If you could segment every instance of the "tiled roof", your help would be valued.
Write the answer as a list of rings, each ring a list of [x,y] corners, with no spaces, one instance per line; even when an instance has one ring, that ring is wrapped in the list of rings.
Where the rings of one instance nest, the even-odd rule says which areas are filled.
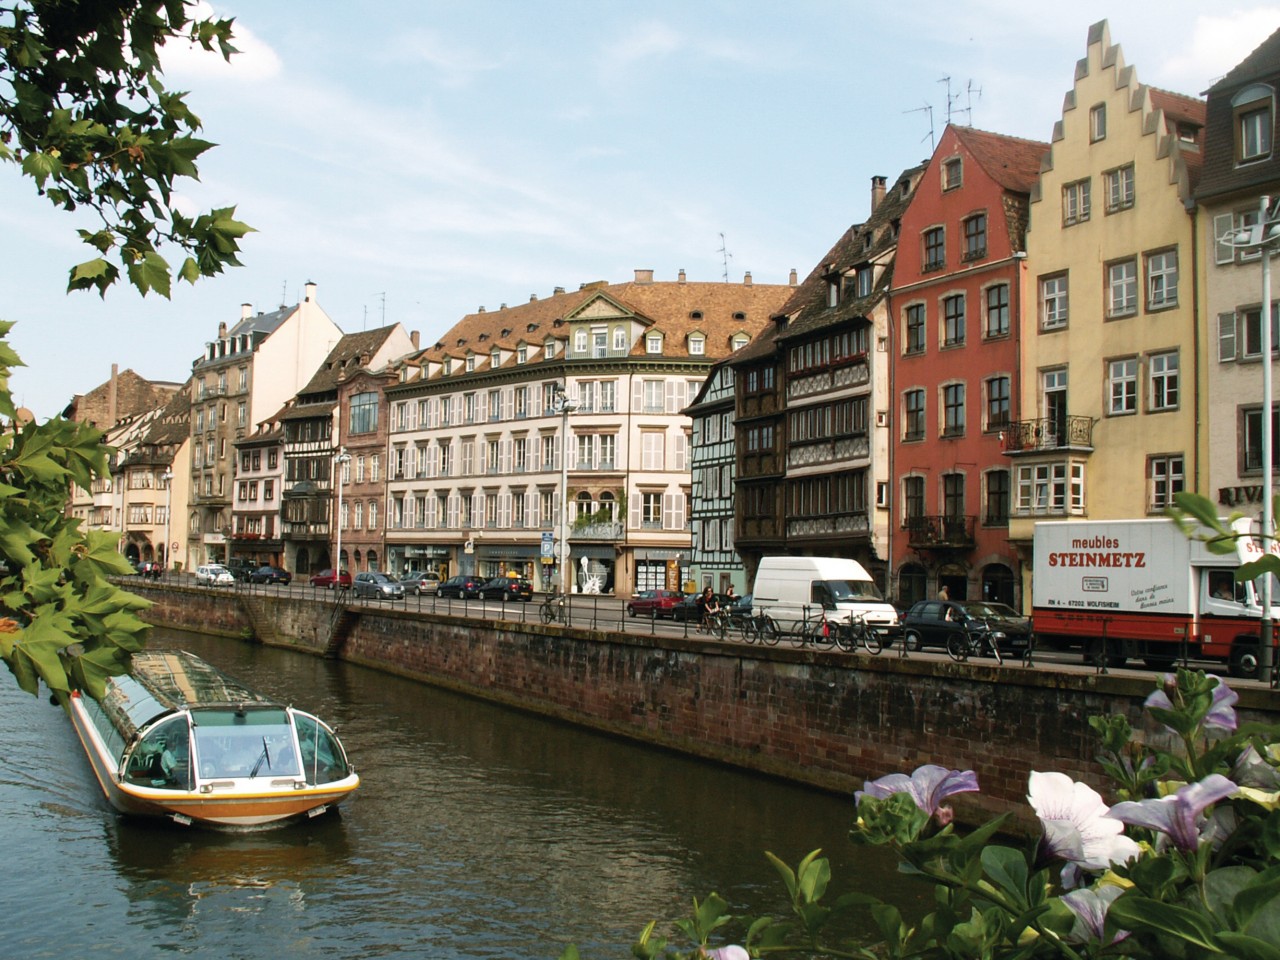
[[[1005,189],[1021,193],[1030,193],[1038,180],[1042,159],[1050,147],[1047,143],[1007,136],[953,124],[951,129],[992,180]]]
[[[359,368],[362,358],[373,357],[395,330],[395,326],[391,325],[357,333],[343,335],[308,383],[299,392],[299,397],[336,391],[340,378]]]
[[[191,407],[190,390],[185,387],[180,389],[170,398],[163,411],[150,428],[142,443],[159,446],[182,443],[190,434],[190,411]]]
[[[1206,119],[1206,103],[1201,99],[1149,86],[1153,107],[1163,110],[1167,119],[1177,123],[1188,123],[1202,129]]]

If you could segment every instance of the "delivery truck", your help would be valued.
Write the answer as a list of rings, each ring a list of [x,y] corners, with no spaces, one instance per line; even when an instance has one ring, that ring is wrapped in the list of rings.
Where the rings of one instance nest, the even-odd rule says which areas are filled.
[[[867,572],[857,561],[849,558],[801,556],[766,556],[761,559],[756,572],[753,588],[754,613],[770,615],[784,633],[799,633],[808,617],[824,617],[830,620],[842,621],[851,616],[861,616],[867,626],[878,634],[884,646],[891,646],[901,631],[896,609],[885,600]]]
[[[1109,666],[1120,666],[1137,657],[1154,669],[1166,669],[1181,657],[1227,661],[1233,676],[1256,678],[1260,668],[1261,581],[1235,581],[1235,572],[1242,561],[1259,558],[1264,547],[1249,532],[1247,520],[1237,527],[1236,553],[1227,555],[1212,554],[1203,542],[1187,536],[1172,519],[1042,522],[1035,524],[1032,597],[1033,628],[1040,644],[1081,647],[1090,663],[1105,657]],[[1267,548],[1278,553],[1274,539]],[[1273,604],[1272,619],[1280,612]]]

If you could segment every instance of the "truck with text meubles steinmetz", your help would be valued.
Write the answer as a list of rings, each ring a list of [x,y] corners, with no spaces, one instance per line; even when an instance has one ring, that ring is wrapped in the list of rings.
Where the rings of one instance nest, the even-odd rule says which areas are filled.
[[[1109,666],[1123,666],[1128,659],[1139,658],[1154,669],[1168,668],[1178,657],[1225,660],[1235,677],[1257,677],[1260,663],[1261,582],[1235,582],[1235,571],[1243,561],[1260,559],[1264,547],[1249,533],[1248,520],[1238,522],[1235,554],[1212,554],[1203,542],[1187,536],[1172,519],[1138,519],[1134,520],[1038,522],[1034,529],[1032,625],[1039,644],[1081,647],[1091,663],[1105,656]],[[1267,549],[1280,554],[1274,539]],[[1280,613],[1273,604],[1272,619]]]

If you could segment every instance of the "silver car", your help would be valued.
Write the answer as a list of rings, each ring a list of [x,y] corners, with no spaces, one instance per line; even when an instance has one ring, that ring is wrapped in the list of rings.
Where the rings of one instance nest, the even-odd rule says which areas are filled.
[[[234,585],[235,579],[229,570],[220,564],[206,564],[198,567],[195,574],[195,582],[197,586],[203,585],[208,586],[227,586]]]
[[[364,571],[356,574],[353,583],[354,596],[383,600],[402,599],[405,595],[405,586],[390,575],[382,572],[374,571]]]

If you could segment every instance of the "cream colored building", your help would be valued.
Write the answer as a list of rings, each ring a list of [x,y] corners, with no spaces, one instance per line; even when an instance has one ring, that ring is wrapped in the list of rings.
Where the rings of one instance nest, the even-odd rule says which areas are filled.
[[[1099,519],[1160,515],[1177,491],[1197,486],[1208,473],[1199,446],[1196,374],[1203,343],[1198,336],[1194,283],[1196,214],[1192,193],[1200,162],[1204,119],[1204,102],[1142,85],[1103,21],[1090,27],[1085,58],[1079,61],[1031,204],[1027,251],[1030,281],[1024,289],[1020,403],[1023,420],[1011,425],[1004,444],[1013,470],[1010,537],[1027,559],[1035,522],[1077,516]]]

